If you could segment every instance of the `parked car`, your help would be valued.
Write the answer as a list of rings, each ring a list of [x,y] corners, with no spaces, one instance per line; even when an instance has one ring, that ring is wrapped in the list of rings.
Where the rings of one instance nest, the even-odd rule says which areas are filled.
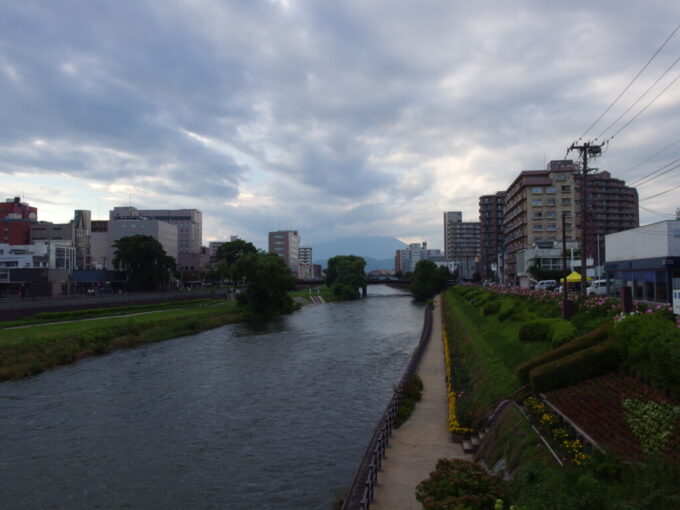
[[[543,280],[538,282],[535,286],[535,290],[553,290],[557,287],[557,283],[556,280]]]
[[[592,281],[590,286],[586,290],[587,295],[595,295],[606,296],[607,292],[607,282],[604,278],[599,280]]]

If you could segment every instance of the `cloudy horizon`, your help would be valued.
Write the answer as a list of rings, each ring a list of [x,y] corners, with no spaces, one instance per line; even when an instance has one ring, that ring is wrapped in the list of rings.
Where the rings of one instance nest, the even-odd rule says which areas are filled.
[[[427,241],[431,247],[442,248],[442,211],[462,210],[466,221],[478,220],[478,196],[506,189],[521,170],[543,169],[549,160],[563,159],[567,148],[604,111],[680,23],[680,4],[656,0],[645,2],[452,2],[265,0],[67,1],[57,2],[22,0],[0,4],[0,103],[4,115],[0,130],[0,176],[4,198],[20,196],[37,208],[40,221],[67,222],[75,209],[91,209],[94,218],[105,220],[111,207],[131,204],[141,209],[197,208],[204,213],[204,241],[228,239],[232,233],[266,248],[266,232],[284,227],[299,230],[304,245],[353,236],[393,236],[406,241]],[[678,118],[680,107],[680,66],[671,66],[680,56],[680,32],[675,35],[621,99],[584,139],[596,138],[670,67],[668,74],[599,140],[605,140],[624,126],[593,166],[632,183],[680,157]],[[680,204],[680,189],[641,203],[641,225],[669,218]],[[679,181],[677,168],[639,187],[642,199],[675,187]],[[629,126],[624,124],[668,86],[667,90]]]

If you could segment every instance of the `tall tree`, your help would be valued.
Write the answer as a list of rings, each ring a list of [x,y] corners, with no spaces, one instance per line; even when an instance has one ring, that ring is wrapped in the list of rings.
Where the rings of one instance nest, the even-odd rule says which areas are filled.
[[[291,313],[294,309],[294,304],[287,291],[294,289],[295,279],[290,270],[278,255],[270,253],[246,253],[239,257],[235,266],[235,274],[237,278],[246,280],[246,287],[238,296],[239,302],[260,315],[268,317],[283,313]]]
[[[339,299],[357,299],[361,296],[359,290],[365,287],[367,283],[365,272],[366,261],[362,258],[354,255],[343,256],[339,255],[329,259],[326,271],[326,284],[333,289],[335,296]]]
[[[234,241],[226,242],[219,247],[216,253],[216,258],[221,261],[225,261],[229,267],[230,266],[235,265],[241,255],[249,253],[257,253],[257,250],[253,244],[240,239],[235,239]]]
[[[449,269],[444,266],[438,268],[436,264],[429,260],[420,260],[416,265],[410,280],[410,289],[415,299],[421,301],[431,298],[443,290],[450,275]]]
[[[151,236],[143,235],[136,235],[120,238],[112,244],[115,249],[113,262],[114,268],[127,273],[129,287],[136,290],[157,290],[168,284],[171,274],[175,271],[176,265],[174,258],[167,255],[160,242]]]

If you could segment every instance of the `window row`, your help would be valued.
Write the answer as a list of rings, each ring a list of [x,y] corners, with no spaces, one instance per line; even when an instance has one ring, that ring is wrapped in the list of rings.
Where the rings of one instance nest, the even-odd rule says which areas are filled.
[[[544,205],[550,207],[555,207],[557,202],[556,199],[545,199],[547,200],[539,199],[531,199],[531,206],[542,206]],[[571,205],[571,198],[561,198],[561,205]]]

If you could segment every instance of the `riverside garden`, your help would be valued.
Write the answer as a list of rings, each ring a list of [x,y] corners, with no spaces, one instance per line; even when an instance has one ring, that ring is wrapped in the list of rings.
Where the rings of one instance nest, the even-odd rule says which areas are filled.
[[[561,318],[561,295],[554,292],[500,287],[454,286],[443,293],[443,331],[449,390],[449,429],[453,439],[463,441],[475,452],[473,461],[441,459],[429,477],[418,486],[416,496],[426,510],[465,509],[565,510],[576,509],[680,509],[680,327],[669,306],[635,303],[634,313],[621,315],[618,299],[575,297],[575,313],[570,321]]]

